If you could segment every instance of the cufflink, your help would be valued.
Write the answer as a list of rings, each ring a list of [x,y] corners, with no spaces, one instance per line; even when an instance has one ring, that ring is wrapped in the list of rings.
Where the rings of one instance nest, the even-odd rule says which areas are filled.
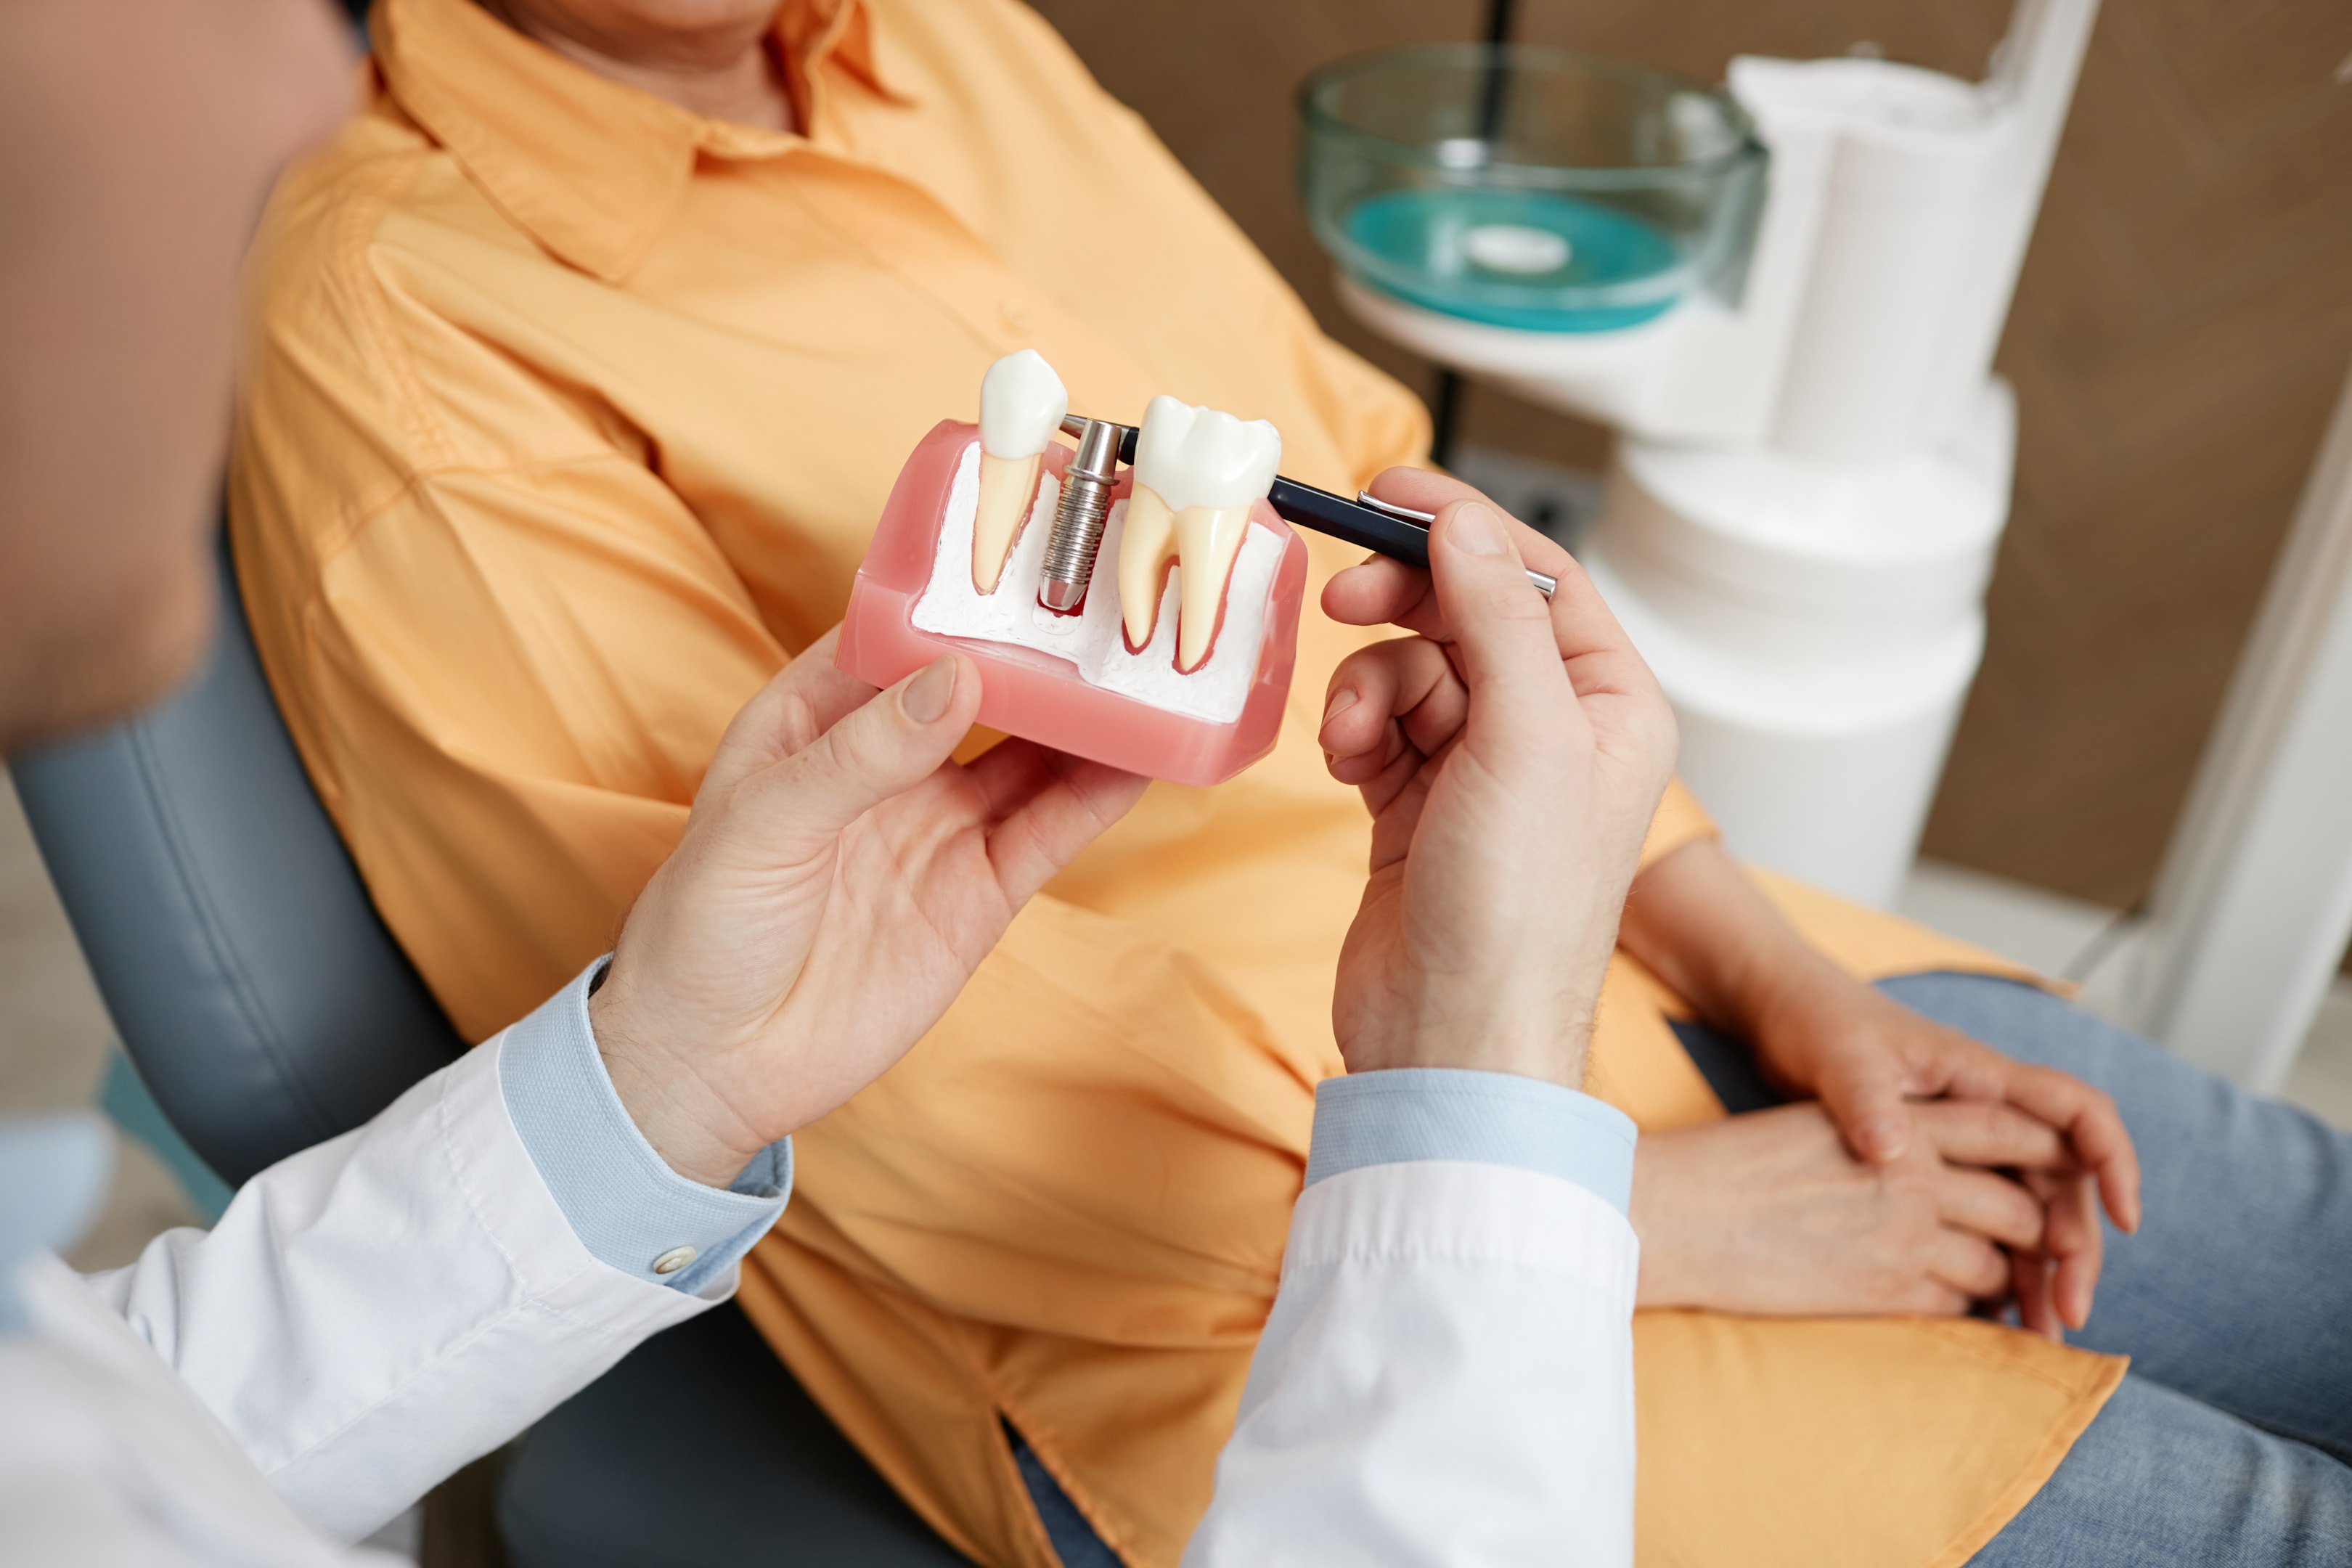
[[[666,1276],[677,1272],[694,1260],[698,1255],[696,1247],[682,1245],[667,1251],[656,1258],[651,1265],[652,1271],[657,1275]]]

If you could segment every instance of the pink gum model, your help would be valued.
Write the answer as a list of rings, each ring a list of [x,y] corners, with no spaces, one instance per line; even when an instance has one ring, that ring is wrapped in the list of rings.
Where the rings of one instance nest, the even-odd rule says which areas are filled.
[[[1292,677],[1308,560],[1304,542],[1261,500],[1253,510],[1255,521],[1275,528],[1287,542],[1271,590],[1256,669],[1240,718],[1223,725],[1179,715],[1087,683],[1069,662],[1024,647],[929,633],[913,626],[913,611],[930,577],[955,473],[978,428],[971,423],[942,421],[917,447],[897,480],[853,587],[836,656],[837,668],[872,685],[885,688],[949,651],[961,651],[978,664],[984,686],[978,723],[1130,772],[1188,785],[1209,785],[1232,777],[1273,749]],[[1055,442],[1045,448],[1045,461],[1058,474],[1069,460],[1069,449]],[[1029,526],[1049,526],[1050,519],[1039,516]],[[1124,498],[1129,480],[1123,475],[1118,493]]]

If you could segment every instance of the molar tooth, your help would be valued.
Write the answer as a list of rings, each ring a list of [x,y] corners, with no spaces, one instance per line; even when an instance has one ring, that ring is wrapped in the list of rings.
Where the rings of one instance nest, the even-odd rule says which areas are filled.
[[[1269,490],[1280,457],[1279,433],[1265,420],[1244,422],[1217,410],[1186,405],[1165,395],[1151,400],[1139,435],[1134,468],[1136,481],[1121,543],[1118,581],[1129,647],[1139,651],[1152,637],[1166,564],[1174,559],[1180,574],[1176,668],[1188,674],[1202,666],[1213,648],[1233,570],[1248,529],[1251,506]]]
[[[1067,392],[1049,363],[1034,350],[1024,349],[996,361],[984,375],[981,395],[980,422],[981,443],[980,489],[973,528],[972,579],[975,590],[983,595],[995,591],[1013,545],[1033,505],[1045,449],[1068,410]]]

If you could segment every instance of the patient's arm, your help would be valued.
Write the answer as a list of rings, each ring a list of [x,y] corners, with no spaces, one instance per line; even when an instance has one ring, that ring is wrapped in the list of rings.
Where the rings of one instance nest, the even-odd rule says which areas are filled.
[[[1715,840],[1690,841],[1648,867],[1633,885],[1620,931],[1622,943],[1710,1022],[1751,1043],[1759,1065],[1772,1080],[1796,1095],[1817,1097],[1856,1154],[1890,1166],[1920,1154],[1916,1101],[1948,1098],[2002,1102],[2063,1133],[2075,1173],[2049,1168],[2031,1180],[2050,1212],[2041,1253],[2057,1266],[2045,1297],[2042,1268],[2032,1255],[2021,1254],[2017,1282],[2029,1322],[2046,1331],[2086,1320],[2099,1261],[2100,1235],[2093,1205],[2101,1196],[2117,1224],[2129,1230],[2138,1221],[2137,1165],[2132,1144],[2108,1096],[2064,1073],[2017,1063],[1978,1042],[1910,1011],[1853,977],[1811,947]]]

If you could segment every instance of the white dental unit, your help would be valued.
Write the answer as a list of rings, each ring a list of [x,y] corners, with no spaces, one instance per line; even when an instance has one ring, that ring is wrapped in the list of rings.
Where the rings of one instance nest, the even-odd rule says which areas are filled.
[[[2014,400],[1990,369],[2094,18],[2097,0],[2021,0],[1986,81],[1975,84],[1879,59],[1734,60],[1724,92],[1543,49],[1469,46],[1400,51],[1330,67],[1304,89],[1303,196],[1348,308],[1384,335],[1436,361],[1621,432],[1603,511],[1580,553],[1674,701],[1683,732],[1682,771],[1741,855],[1862,900],[1889,904],[1907,870],[1984,639],[1982,595],[2011,500]]]

